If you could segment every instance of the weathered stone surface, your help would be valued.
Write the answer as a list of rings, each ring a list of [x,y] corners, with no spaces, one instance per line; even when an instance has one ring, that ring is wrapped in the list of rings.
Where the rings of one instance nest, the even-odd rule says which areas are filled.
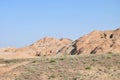
[[[71,44],[72,41],[68,39],[64,38],[63,39],[59,39],[47,37],[44,38],[31,45],[24,48],[21,48],[16,51],[16,52],[20,52],[18,53],[23,52],[29,54],[38,56],[45,55],[56,55],[59,51],[59,50],[69,44]]]
[[[84,35],[86,36],[81,37],[75,41],[74,40],[74,44],[72,44],[72,46],[65,47],[62,51],[61,49],[61,52],[64,52],[71,48],[73,49],[71,50],[67,53],[74,54],[95,54],[112,52],[115,53],[120,53],[120,29],[115,29],[117,30],[105,31],[100,31],[96,30],[90,33],[91,34]]]

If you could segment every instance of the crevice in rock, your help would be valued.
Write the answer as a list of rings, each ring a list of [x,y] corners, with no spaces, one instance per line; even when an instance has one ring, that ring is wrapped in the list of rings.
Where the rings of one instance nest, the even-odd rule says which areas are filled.
[[[96,51],[97,47],[91,51],[90,54],[96,54]]]
[[[63,47],[57,51],[57,55],[58,54],[67,46],[65,46]]]
[[[77,50],[75,46],[76,45],[71,46],[74,47],[73,51],[72,49],[70,53],[72,54],[70,55],[75,55],[76,54],[76,50]]]
[[[110,37],[111,40],[113,38],[113,34],[111,34]]]

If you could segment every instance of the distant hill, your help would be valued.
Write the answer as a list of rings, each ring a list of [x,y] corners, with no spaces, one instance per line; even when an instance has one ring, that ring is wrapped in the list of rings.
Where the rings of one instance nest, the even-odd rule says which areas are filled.
[[[24,58],[25,56],[29,55],[29,57],[38,56],[48,56],[60,54],[64,55],[68,54],[71,55],[88,54],[96,54],[113,53],[120,53],[120,28],[119,28],[115,30],[111,30],[103,31],[95,30],[92,32],[86,35],[85,35],[74,41],[71,40],[66,38],[60,39],[59,39],[48,37],[43,38],[29,46],[28,46],[21,48],[8,48],[0,49],[0,53],[4,54],[5,52],[6,56],[8,52],[10,56],[10,52],[13,56],[19,57],[19,56]],[[14,56],[13,54],[14,52]],[[0,56],[2,56],[1,54]]]

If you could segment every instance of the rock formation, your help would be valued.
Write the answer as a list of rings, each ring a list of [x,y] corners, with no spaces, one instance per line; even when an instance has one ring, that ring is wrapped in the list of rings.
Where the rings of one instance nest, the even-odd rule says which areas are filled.
[[[28,54],[39,56],[44,55],[56,55],[59,51],[59,50],[69,44],[71,44],[72,41],[70,39],[62,38],[64,39],[59,39],[47,37],[44,38],[31,45],[24,48],[20,48],[16,50],[17,53],[21,53],[22,52]]]
[[[46,55],[46,56],[50,55],[63,54],[68,54],[73,55],[78,54],[76,55],[83,54],[97,54],[113,52],[114,53],[120,53],[120,29],[115,29],[117,30],[104,31],[100,31],[96,30],[74,41],[73,41],[69,39],[64,38],[62,39],[58,39],[54,38],[46,37],[40,40],[29,46],[22,48],[6,48],[0,49],[0,55],[4,54],[4,52],[7,56],[7,54],[16,56],[16,58],[21,57],[29,56],[29,57]],[[3,57],[2,55],[1,57]]]
[[[96,54],[112,52],[115,53],[120,53],[120,29],[115,29],[117,30],[105,31],[100,31],[96,30],[92,32],[91,33],[86,35],[82,37],[81,37],[75,41],[69,46],[66,46],[63,50],[62,48],[61,53],[69,53],[74,55],[75,54]]]

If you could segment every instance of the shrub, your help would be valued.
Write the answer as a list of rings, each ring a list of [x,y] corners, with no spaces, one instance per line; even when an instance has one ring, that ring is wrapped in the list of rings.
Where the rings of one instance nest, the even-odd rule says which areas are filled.
[[[94,61],[94,62],[98,60],[95,58],[93,58],[92,61]]]
[[[88,66],[84,68],[87,70],[91,70],[91,68],[92,67]]]
[[[108,54],[114,54],[112,52],[108,52]]]
[[[112,56],[107,56],[107,59],[111,59]]]
[[[73,78],[72,80],[77,80],[77,78]]]
[[[51,59],[50,62],[51,63],[56,62],[56,60],[55,59]]]
[[[64,60],[63,56],[62,58],[61,56],[60,60]]]

